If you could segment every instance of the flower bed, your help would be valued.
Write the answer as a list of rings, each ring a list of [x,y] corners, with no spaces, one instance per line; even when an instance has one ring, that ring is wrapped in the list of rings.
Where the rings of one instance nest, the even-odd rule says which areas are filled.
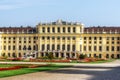
[[[30,59],[31,62],[59,62],[63,63],[61,62],[66,63],[71,61],[69,60],[48,60],[36,59]]]
[[[9,58],[6,60],[15,61],[20,61],[24,59],[20,58]]]
[[[15,66],[11,67],[5,68],[0,68],[0,71],[10,70],[14,70],[22,68],[21,66]]]

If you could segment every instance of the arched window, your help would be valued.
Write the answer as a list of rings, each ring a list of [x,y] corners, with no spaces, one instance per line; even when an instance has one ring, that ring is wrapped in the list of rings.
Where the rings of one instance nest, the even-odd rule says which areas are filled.
[[[106,58],[109,58],[109,54],[106,54]]]
[[[55,46],[56,45],[52,44],[52,50],[55,50]]]
[[[62,50],[65,50],[65,45],[63,43],[62,48]]]
[[[19,53],[19,57],[22,57],[21,53]]]
[[[58,43],[57,48],[57,50],[60,50],[60,45]]]
[[[15,53],[12,54],[12,55],[14,58],[17,57]]]
[[[76,48],[75,45],[72,45],[72,49],[74,52]]]
[[[45,49],[45,45],[43,43],[42,45],[42,51],[46,50]]]
[[[11,57],[10,53],[8,53],[8,57]]]
[[[73,33],[75,33],[76,32],[76,28],[74,26],[73,28]]]
[[[47,44],[47,50],[50,50],[50,46],[51,45]]]
[[[67,51],[70,51],[70,45],[67,45]]]

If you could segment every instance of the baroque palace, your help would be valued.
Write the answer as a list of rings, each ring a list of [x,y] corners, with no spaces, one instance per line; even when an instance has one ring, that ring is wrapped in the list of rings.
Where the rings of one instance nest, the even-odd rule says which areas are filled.
[[[96,27],[83,27],[85,26],[81,23],[75,22],[68,22],[60,20],[55,21],[57,22],[44,23],[40,23],[35,27],[0,27],[0,56],[4,55],[10,57],[18,57],[31,56],[35,58],[39,57],[43,57],[48,55],[48,52],[52,52],[55,57],[62,58],[76,58],[78,54],[85,54],[89,57],[109,58],[120,58],[120,27]]]

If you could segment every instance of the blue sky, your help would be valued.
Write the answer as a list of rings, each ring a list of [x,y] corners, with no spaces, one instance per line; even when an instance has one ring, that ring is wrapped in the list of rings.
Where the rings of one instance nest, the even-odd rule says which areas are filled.
[[[36,23],[43,22],[47,22],[56,21],[57,19],[61,19],[66,21],[81,22],[85,24],[85,26],[99,26],[97,25],[104,26],[120,26],[120,0],[0,0],[0,25],[1,27],[6,26],[21,26],[19,25],[28,26],[26,25],[34,26],[38,24]]]

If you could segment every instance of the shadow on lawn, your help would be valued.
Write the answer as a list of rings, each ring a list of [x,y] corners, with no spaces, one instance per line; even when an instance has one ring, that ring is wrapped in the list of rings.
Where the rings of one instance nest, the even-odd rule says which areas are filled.
[[[57,73],[55,74],[60,73],[64,74],[62,75],[67,74],[72,74],[81,75],[82,74],[94,76],[91,78],[86,80],[120,80],[120,67],[96,67],[82,66],[77,66],[75,67],[68,68],[66,69],[62,69],[50,71],[47,72],[50,73]],[[96,70],[97,69],[99,70]]]

